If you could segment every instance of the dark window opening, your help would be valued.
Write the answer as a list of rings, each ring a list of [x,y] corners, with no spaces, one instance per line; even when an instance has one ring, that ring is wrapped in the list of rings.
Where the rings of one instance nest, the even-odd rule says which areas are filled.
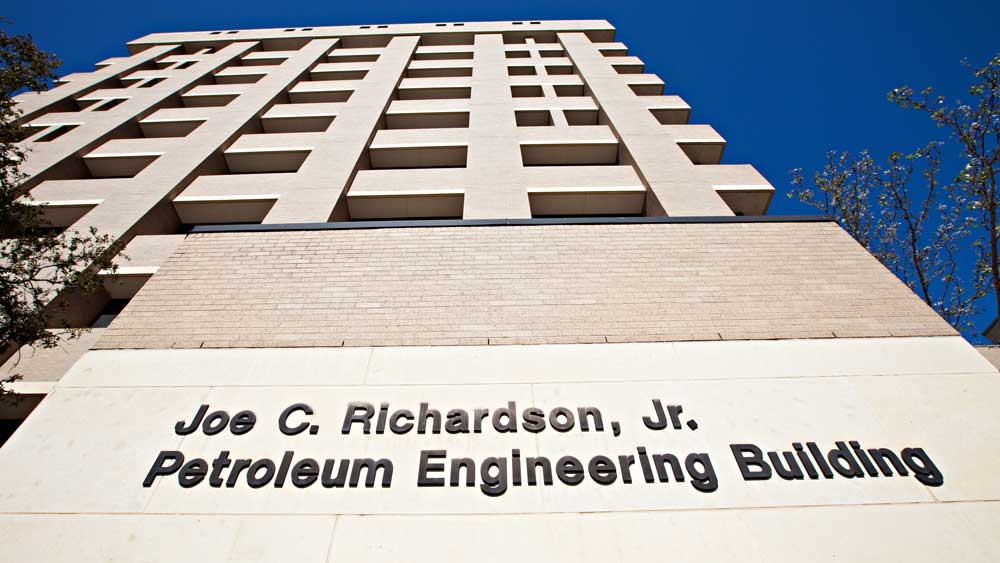
[[[142,88],[150,88],[166,80],[166,77],[156,77],[142,83],[137,87]]]
[[[584,95],[584,89],[582,85],[555,85],[554,90],[557,97],[579,97]]]
[[[64,135],[74,129],[79,125],[59,125],[49,130],[49,131],[34,139],[31,141],[36,143],[45,142],[50,142]]]
[[[98,104],[94,106],[93,111],[101,112],[110,110],[119,105],[127,100],[127,98],[116,98]]]
[[[91,324],[91,328],[107,328],[111,323],[123,310],[130,300],[126,299],[111,299],[100,312]]]
[[[543,97],[544,95],[543,89],[539,86],[511,86],[511,91],[512,97]]]
[[[519,110],[515,112],[515,118],[517,126],[553,126],[550,110]]]
[[[525,75],[537,75],[537,70],[532,66],[508,66],[508,75],[512,76]]]

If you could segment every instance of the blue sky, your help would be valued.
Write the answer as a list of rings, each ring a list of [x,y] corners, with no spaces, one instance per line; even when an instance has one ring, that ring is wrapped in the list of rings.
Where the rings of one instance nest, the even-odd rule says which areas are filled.
[[[810,212],[786,197],[790,168],[819,168],[827,151],[871,149],[880,159],[893,150],[908,151],[944,135],[922,115],[896,108],[884,100],[886,92],[905,83],[919,89],[929,84],[952,98],[965,95],[968,78],[958,61],[966,57],[977,67],[1000,50],[1000,2],[956,0],[945,2],[878,2],[870,1],[749,3],[720,0],[709,2],[632,2],[626,1],[520,2],[413,2],[175,1],[159,3],[112,0],[97,2],[32,1],[7,3],[0,14],[14,22],[9,31],[31,33],[42,47],[59,55],[64,61],[62,73],[92,70],[94,61],[125,54],[125,42],[151,32],[209,29],[448,21],[606,18],[619,29],[616,37],[667,83],[666,93],[681,95],[693,108],[691,123],[709,123],[728,140],[724,162],[754,164],[778,190],[770,214]],[[987,306],[977,322],[983,329],[997,313]]]

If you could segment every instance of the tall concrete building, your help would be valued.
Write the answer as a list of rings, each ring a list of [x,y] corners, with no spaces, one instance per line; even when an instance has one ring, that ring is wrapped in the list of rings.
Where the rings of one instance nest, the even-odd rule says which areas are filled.
[[[96,229],[128,243],[119,271],[99,296],[71,297],[70,324],[96,327],[84,338],[53,350],[23,350],[2,368],[25,376],[15,387],[38,405],[0,450],[0,516],[10,560],[505,561],[514,556],[551,561],[668,559],[717,561],[888,560],[996,561],[1000,551],[998,371],[832,221],[765,215],[774,188],[750,165],[720,163],[725,140],[709,125],[688,123],[690,108],[619,41],[607,21],[511,21],[155,33],[128,43],[129,56],[105,60],[92,72],[66,76],[50,91],[18,97],[28,131],[27,186],[53,228]]]

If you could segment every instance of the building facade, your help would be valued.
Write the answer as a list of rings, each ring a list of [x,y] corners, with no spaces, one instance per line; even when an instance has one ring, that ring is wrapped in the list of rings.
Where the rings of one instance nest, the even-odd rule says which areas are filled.
[[[72,298],[68,323],[94,327],[86,337],[53,350],[23,350],[2,368],[24,376],[16,386],[34,410],[0,450],[0,516],[17,560],[74,561],[256,558],[262,561],[502,560],[514,555],[556,560],[631,560],[662,554],[683,560],[922,559],[996,560],[1000,547],[993,530],[1000,519],[997,370],[836,225],[822,218],[765,216],[774,188],[750,165],[720,164],[725,141],[710,125],[688,124],[690,109],[618,41],[607,21],[519,21],[350,26],[153,34],[128,43],[129,56],[99,62],[94,72],[65,76],[53,90],[17,98],[28,131],[27,187],[53,228],[95,228],[127,243],[118,272],[99,295]]]

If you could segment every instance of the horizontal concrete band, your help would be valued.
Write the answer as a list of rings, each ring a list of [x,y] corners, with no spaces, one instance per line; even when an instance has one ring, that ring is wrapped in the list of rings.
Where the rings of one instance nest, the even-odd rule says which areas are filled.
[[[586,347],[510,347],[503,350],[407,349],[371,351],[272,350],[243,356],[215,350],[113,351],[87,354],[0,451],[0,514],[156,514],[255,515],[576,513],[874,505],[927,505],[1000,500],[1000,453],[993,445],[1000,426],[994,407],[1000,388],[995,370],[960,338],[818,341]],[[636,466],[631,482],[513,484],[500,496],[488,496],[475,486],[419,487],[416,482],[421,451],[441,450],[479,463],[491,456],[548,458],[641,455],[639,449],[682,456],[695,452],[711,455],[718,486],[714,493],[696,489],[694,476],[649,482]],[[214,460],[224,451],[233,459],[387,459],[395,466],[390,486],[344,487],[273,485],[254,488],[237,478],[232,485],[181,487],[176,475],[160,476],[149,487],[141,485],[160,451],[179,451],[188,459]],[[743,480],[728,444],[756,444],[768,451],[790,451],[794,442],[814,443],[826,452],[839,441],[856,440],[866,448],[922,448],[943,480],[929,487],[912,473],[830,478]],[[357,424],[344,434],[341,424],[351,404],[385,404],[387,409],[453,409],[542,409],[592,407],[601,411],[605,428],[500,432],[490,425],[475,433],[409,430],[364,434]],[[255,413],[257,425],[248,433],[176,433],[175,422],[192,420],[200,404],[232,414],[245,410]],[[654,399],[683,406],[682,416],[698,425],[656,430],[643,423]],[[307,402],[314,414],[295,416],[316,425],[317,433],[286,434],[275,423],[285,408]]]
[[[14,539],[7,547],[11,560],[86,563],[104,562],[105,550],[113,547],[125,560],[155,563],[183,560],[323,563],[343,560],[376,563],[406,561],[442,561],[441,552],[447,552],[450,560],[505,563],[513,559],[542,560],[553,563],[645,560],[650,553],[669,553],[675,561],[739,561],[743,563],[819,561],[953,561],[988,562],[1000,543],[993,527],[1000,514],[1000,502],[880,506],[759,509],[751,510],[520,515],[406,516],[339,516],[45,515],[0,516],[0,522]],[[96,541],[105,549],[79,549]]]
[[[960,336],[933,337],[808,339],[596,344],[543,344],[531,346],[440,346],[199,349],[92,350],[77,362],[59,383],[60,388],[152,387],[393,386],[518,384],[650,381],[727,380],[782,378],[819,378],[861,376],[905,376],[959,374],[996,374],[996,369]]]
[[[317,561],[439,561],[443,551],[453,560],[502,561],[530,555],[547,561],[634,560],[658,551],[691,561],[914,560],[992,561],[1000,545],[994,531],[1000,518],[996,400],[1000,390],[995,370],[958,336],[950,337],[566,346],[333,349],[99,351],[79,362],[0,452],[0,525],[10,532],[10,560],[97,562],[114,552],[124,560],[174,561],[197,554],[200,560]],[[720,488],[714,493],[697,492],[689,481],[645,484],[638,473],[632,484],[518,487],[492,499],[473,487],[414,488],[418,450],[441,448],[478,461],[520,447],[525,455],[582,456],[633,451],[640,444],[656,452],[708,452],[716,464]],[[493,408],[515,400],[518,406],[592,405],[623,422],[621,438],[602,432],[479,434],[341,435],[337,429],[348,400],[410,408],[425,400],[435,408],[481,406]],[[397,463],[392,488],[250,488],[243,482],[231,488],[180,487],[176,478],[162,478],[152,488],[140,484],[159,450],[176,450],[191,458],[210,459],[222,450],[255,459],[293,451],[299,456],[348,458],[382,456]],[[794,439],[823,443],[855,439],[869,447],[924,447],[944,477],[942,486],[926,487],[910,475],[872,478],[742,481],[725,445],[738,440],[786,450]],[[250,408],[260,420],[248,435],[175,435],[172,426],[202,404],[231,411]],[[684,414],[699,420],[699,430],[648,431],[639,420],[653,397],[684,404]],[[299,400],[310,403],[323,430],[316,435],[283,436],[273,427],[278,411]]]
[[[445,219],[367,221],[328,222],[322,223],[246,224],[195,225],[190,233],[311,231],[394,228],[525,226],[566,225],[614,225],[637,224],[701,224],[724,223],[783,223],[832,222],[833,219],[825,215],[773,215],[769,216],[699,216],[677,217],[564,217],[521,219],[475,219],[471,220]]]

